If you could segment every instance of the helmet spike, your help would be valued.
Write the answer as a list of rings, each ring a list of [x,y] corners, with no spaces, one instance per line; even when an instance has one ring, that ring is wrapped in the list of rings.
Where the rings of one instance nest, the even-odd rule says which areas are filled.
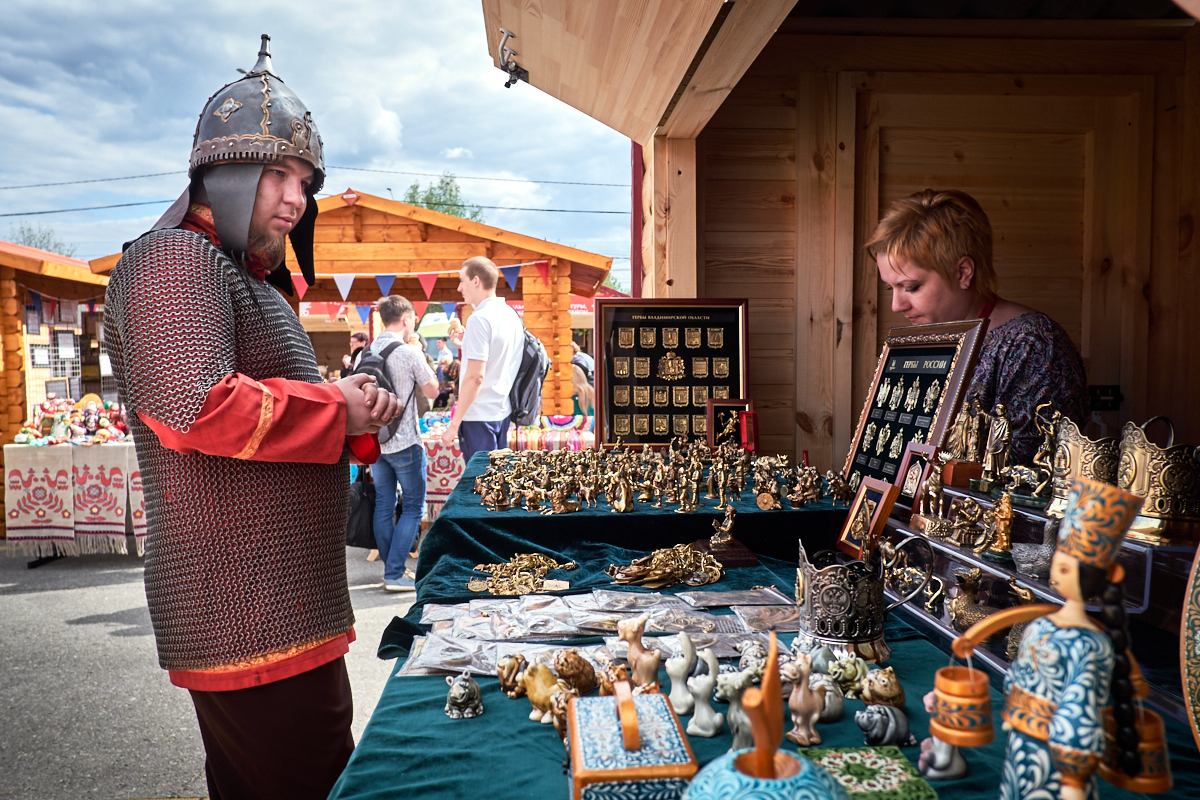
[[[258,54],[258,60],[247,75],[254,75],[264,73],[268,73],[275,75],[271,59],[270,48],[270,36],[266,34],[261,34],[261,45]]]

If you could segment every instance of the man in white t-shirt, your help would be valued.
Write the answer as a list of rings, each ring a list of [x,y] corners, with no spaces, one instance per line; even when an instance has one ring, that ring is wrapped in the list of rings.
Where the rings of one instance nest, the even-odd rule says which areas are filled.
[[[475,308],[467,322],[459,350],[462,365],[458,400],[452,419],[442,438],[444,445],[451,446],[457,435],[464,460],[469,461],[473,453],[506,447],[511,408],[509,394],[518,374],[524,342],[524,329],[520,317],[495,293],[499,272],[493,261],[483,257],[475,257],[465,261],[460,271],[459,290],[465,302]]]

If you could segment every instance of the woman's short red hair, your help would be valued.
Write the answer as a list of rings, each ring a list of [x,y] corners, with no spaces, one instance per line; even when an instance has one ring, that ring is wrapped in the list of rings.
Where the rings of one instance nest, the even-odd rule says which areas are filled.
[[[956,265],[963,256],[971,257],[975,266],[971,289],[986,300],[997,297],[996,278],[992,260],[993,248],[992,229],[986,213],[974,198],[962,191],[927,189],[896,201],[888,208],[864,248],[873,259],[885,254],[895,262],[902,259],[941,274],[952,286],[957,278]]]

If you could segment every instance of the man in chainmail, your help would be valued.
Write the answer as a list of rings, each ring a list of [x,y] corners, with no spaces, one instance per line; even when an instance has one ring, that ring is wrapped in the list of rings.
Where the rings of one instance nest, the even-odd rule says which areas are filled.
[[[292,281],[283,261],[287,235],[306,281],[313,284],[312,237],[324,167],[320,138],[305,106],[274,72],[265,35],[257,64],[245,77],[218,90],[201,113],[191,153],[189,187],[151,231],[129,244],[113,270],[106,296],[105,343],[132,428],[147,500],[146,592],[161,665],[174,684],[191,691],[206,751],[206,775],[211,798],[325,798],[352,752],[352,695],[343,658],[355,636],[344,561],[349,455],[369,464],[380,454],[375,434],[399,412],[398,401],[363,375],[322,383],[310,341],[280,290],[292,293]]]

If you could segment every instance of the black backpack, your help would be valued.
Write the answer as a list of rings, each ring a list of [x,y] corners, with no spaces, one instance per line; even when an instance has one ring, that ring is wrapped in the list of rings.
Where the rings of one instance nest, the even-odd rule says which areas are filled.
[[[389,344],[381,351],[377,353],[369,348],[364,349],[357,365],[353,370],[353,374],[366,374],[374,377],[378,386],[396,395],[394,384],[387,368],[387,360],[394,351],[403,343],[398,340]],[[379,431],[378,438],[380,444],[387,442],[397,431],[406,411],[403,411],[389,425]],[[413,391],[404,406],[405,410],[415,393],[416,385],[414,384]]]
[[[524,328],[524,343],[521,353],[521,365],[509,394],[509,398],[512,408],[511,421],[519,426],[527,426],[535,424],[540,415],[542,399],[542,388],[550,367],[550,359],[541,341]]]

